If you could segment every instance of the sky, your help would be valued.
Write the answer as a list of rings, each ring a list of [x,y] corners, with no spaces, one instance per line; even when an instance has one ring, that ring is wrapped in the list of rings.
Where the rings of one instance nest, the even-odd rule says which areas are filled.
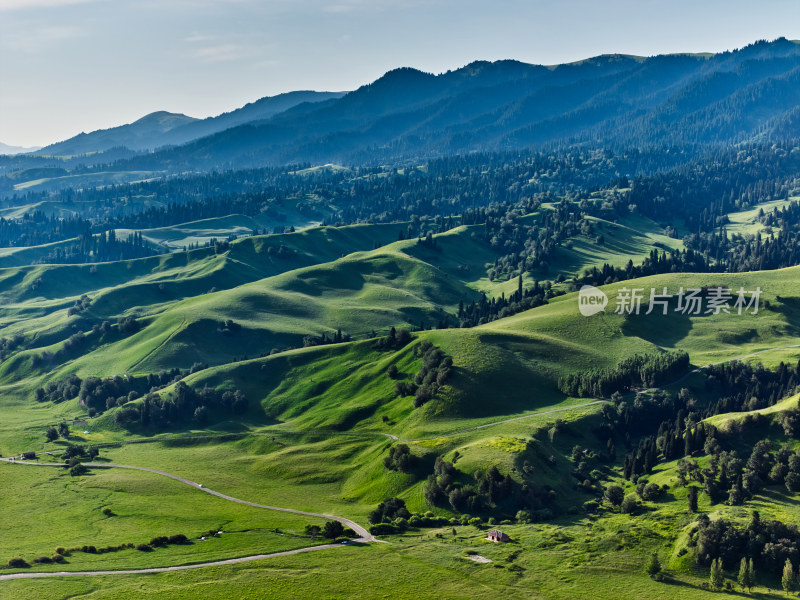
[[[0,0],[0,142],[18,146],[45,145],[81,133],[131,122],[153,111],[166,110],[201,118],[231,110],[262,97],[298,89],[351,90],[372,81],[394,67],[409,66],[436,74],[477,60],[515,59],[536,64],[557,64],[606,53],[649,55],[673,52],[714,52],[741,47],[759,39],[800,38],[800,2],[794,0],[523,0],[161,0]]]

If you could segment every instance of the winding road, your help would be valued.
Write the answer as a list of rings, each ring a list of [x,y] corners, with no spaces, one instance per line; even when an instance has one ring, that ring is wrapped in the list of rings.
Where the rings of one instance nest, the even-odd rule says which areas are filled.
[[[346,544],[325,544],[292,550],[195,564],[132,570],[41,572],[33,573],[17,573],[0,576],[0,581],[14,579],[74,576],[127,575],[160,573],[214,566],[234,564],[321,550],[346,547]],[[351,520],[341,517],[260,504],[236,498],[210,489],[198,483],[168,472],[144,467],[107,463],[85,462],[85,466],[95,468],[120,468],[148,472],[167,477],[206,493],[233,502],[253,507],[337,521],[354,530],[358,536],[354,543],[363,543],[380,542],[362,526]],[[25,461],[16,457],[0,459],[9,464],[29,466],[56,467],[64,468],[64,463],[46,463]]]
[[[162,573],[241,563],[322,550],[347,547],[343,544],[325,544],[292,550],[195,564],[130,570],[78,571],[19,573],[0,575],[0,581],[16,579],[79,576],[128,575]],[[142,471],[167,477],[206,493],[233,502],[253,507],[337,521],[354,530],[360,536],[354,542],[361,543],[382,542],[373,536],[363,527],[351,520],[341,517],[261,504],[239,499],[205,487],[201,484],[168,472],[150,468],[110,463],[82,463],[91,468],[118,468]],[[459,430],[429,438],[418,438],[421,440],[451,437],[465,433],[520,420],[582,408],[607,402],[607,400],[596,400],[587,403],[524,415]],[[678,379],[662,387],[674,385],[711,366],[745,359],[775,350],[800,348],[800,343],[770,348],[694,368]],[[18,465],[35,466],[64,467],[64,463],[46,463],[25,461],[15,458],[0,458],[0,462]],[[402,440],[398,436],[386,433],[377,433],[396,441]]]

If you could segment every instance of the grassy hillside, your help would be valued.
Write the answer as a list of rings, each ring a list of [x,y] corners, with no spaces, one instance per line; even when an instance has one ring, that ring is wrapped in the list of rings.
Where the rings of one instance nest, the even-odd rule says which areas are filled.
[[[72,373],[80,375],[144,374],[204,360],[212,365],[182,379],[189,386],[243,391],[251,403],[245,416],[219,419],[205,427],[191,422],[165,429],[123,429],[115,423],[116,408],[96,417],[73,433],[72,443],[150,441],[104,449],[102,455],[113,462],[164,469],[239,498],[350,517],[363,522],[376,504],[389,495],[403,498],[412,511],[457,517],[446,505],[430,506],[423,491],[437,455],[455,463],[465,484],[475,484],[492,465],[509,475],[519,490],[525,485],[554,494],[558,513],[534,525],[502,525],[519,542],[511,547],[487,546],[473,526],[414,531],[392,539],[393,545],[343,551],[341,560],[360,575],[364,556],[381,561],[389,578],[422,561],[426,566],[403,586],[408,594],[445,572],[452,574],[440,597],[479,597],[495,588],[522,595],[533,589],[544,598],[584,598],[584,577],[625,578],[632,598],[657,597],[671,589],[640,574],[648,554],[657,550],[681,586],[676,597],[701,598],[707,573],[680,555],[691,519],[684,510],[686,490],[675,481],[676,462],[659,464],[648,479],[669,486],[669,494],[633,518],[608,508],[587,516],[585,503],[595,501],[603,486],[620,481],[633,494],[633,484],[621,481],[618,460],[604,463],[605,443],[593,433],[601,424],[602,403],[567,397],[557,389],[560,376],[613,366],[634,355],[683,348],[697,366],[767,350],[771,364],[798,353],[781,347],[800,343],[797,286],[800,269],[740,274],[668,274],[603,286],[611,301],[605,314],[581,317],[575,292],[554,298],[543,306],[472,328],[423,331],[404,348],[380,349],[372,339],[258,355],[338,327],[358,337],[421,320],[431,325],[463,300],[475,299],[490,254],[463,228],[438,236],[439,252],[397,237],[397,227],[314,228],[291,235],[246,237],[218,255],[210,248],[116,264],[21,267],[0,271],[7,334],[23,331],[34,347],[15,352],[0,365],[3,399],[0,405],[0,453],[63,448],[63,441],[45,443],[45,427],[86,413],[75,399],[57,404],[34,402],[33,388]],[[217,525],[234,533],[208,544],[141,554],[120,552],[112,557],[120,566],[175,564],[303,545],[303,540],[270,535],[274,527],[298,533],[305,523],[273,515],[243,514],[142,474],[127,476],[106,470],[76,479],[63,472],[0,465],[13,490],[35,489],[45,501],[36,518],[53,520],[65,544],[126,542],[136,531],[153,538],[168,522],[199,533]],[[684,289],[719,285],[764,291],[758,315],[652,314],[614,314],[615,297],[623,287]],[[415,350],[428,340],[453,359],[453,371],[433,401],[415,409],[412,396],[398,397],[387,370],[394,365],[399,381],[412,381],[423,363]],[[49,553],[53,536],[11,536],[0,547],[3,556]],[[204,587],[215,570],[156,578],[176,597]],[[769,489],[751,502],[767,515],[794,516],[793,499]],[[252,565],[240,581],[238,567],[227,567],[226,594],[248,589],[250,573],[267,574],[281,562]],[[418,461],[408,473],[385,468],[389,449],[403,441]],[[142,326],[135,332],[92,333],[90,325],[124,315],[135,316]],[[587,488],[575,480],[574,446],[591,451],[592,484]],[[9,582],[9,589],[39,590],[56,598],[47,582]],[[289,563],[319,570],[330,559],[323,553]],[[77,329],[87,333],[80,349],[64,350],[64,340]],[[76,532],[69,524],[81,514],[92,515],[93,530]],[[69,568],[95,569],[95,557],[75,554]],[[126,593],[128,584],[121,578],[108,587],[107,598]],[[66,312],[84,292],[92,302],[76,315]],[[729,512],[701,498],[701,510],[714,515]],[[658,238],[645,237],[629,250],[645,252]],[[69,581],[69,593],[80,593],[91,581]],[[175,500],[151,513],[147,507],[159,497]],[[61,507],[71,493],[82,500],[66,513]],[[494,562],[481,565],[467,559],[474,550]],[[33,356],[52,351],[52,361],[34,364]],[[761,411],[767,418],[797,398]],[[105,518],[100,510],[107,506],[126,519]],[[174,511],[198,503],[190,518]],[[341,584],[330,578],[325,587],[337,594]],[[31,527],[29,516],[18,515],[19,528]],[[220,331],[224,320],[232,320],[241,327]],[[741,419],[736,415],[721,415],[708,422]],[[4,510],[18,514],[14,495]],[[680,385],[701,386],[697,374]],[[730,506],[730,515],[743,520],[742,509]],[[499,507],[502,520],[515,516]],[[381,594],[394,593],[375,583]]]

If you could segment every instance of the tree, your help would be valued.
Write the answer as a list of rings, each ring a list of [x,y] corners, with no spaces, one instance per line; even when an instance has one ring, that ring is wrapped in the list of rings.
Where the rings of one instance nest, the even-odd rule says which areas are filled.
[[[747,581],[746,585],[748,589],[748,593],[755,585],[756,581],[754,565],[752,557],[750,558],[748,564],[747,577]]]
[[[724,576],[721,559],[714,559],[711,564],[710,577],[710,585],[713,589],[718,590],[722,588],[724,581]]]
[[[659,573],[661,571],[661,567],[659,559],[657,553],[654,552],[651,557],[646,567],[646,572],[652,577]]]
[[[371,524],[375,524],[383,522],[388,522],[400,517],[408,519],[412,516],[407,509],[404,500],[397,498],[388,498],[381,502],[375,510],[371,512],[368,518]]]
[[[626,496],[622,502],[620,507],[622,513],[627,514],[633,514],[638,506],[638,502],[633,494],[629,494],[631,495]]]
[[[58,432],[61,437],[65,438],[65,439],[69,437],[70,433],[69,427],[68,426],[66,422],[61,422],[58,426]]]
[[[784,565],[782,577],[781,582],[783,588],[787,595],[794,589],[796,580],[794,570],[791,561],[787,558]]]
[[[749,577],[749,570],[747,558],[743,557],[740,563],[740,567],[737,580],[743,592],[748,587]]]
[[[750,591],[755,584],[755,572],[752,558],[748,560],[745,556],[741,559],[739,572],[737,580],[743,591],[746,589]]]
[[[69,472],[71,476],[80,476],[84,475],[88,472],[88,468],[82,464],[77,464],[72,466]]]
[[[384,464],[387,469],[407,473],[411,472],[416,463],[416,459],[415,455],[411,454],[409,446],[401,443],[389,449],[389,456],[384,459]]]
[[[193,417],[195,422],[201,425],[205,425],[208,421],[208,409],[204,406],[199,406],[195,411]]]
[[[688,486],[688,506],[689,512],[694,513],[698,512],[698,490],[697,486]]]
[[[48,442],[52,442],[59,438],[59,434],[55,427],[51,426],[47,429],[46,434],[46,438]]]
[[[612,485],[606,488],[605,495],[608,502],[614,506],[620,506],[623,501],[625,496],[624,491],[622,487],[618,485]]]
[[[321,528],[317,525],[305,525],[305,532],[312,540],[315,540],[317,536],[321,533]]]
[[[729,495],[728,504],[732,506],[741,505],[744,501],[744,491],[742,485],[742,481],[741,477],[738,477],[735,484],[731,487]]]
[[[324,526],[323,535],[326,539],[330,539],[334,541],[340,536],[344,533],[344,528],[342,524],[338,521],[327,521]]]

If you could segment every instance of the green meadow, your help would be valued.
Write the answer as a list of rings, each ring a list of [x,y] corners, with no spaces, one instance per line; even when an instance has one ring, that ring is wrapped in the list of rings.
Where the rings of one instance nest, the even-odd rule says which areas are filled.
[[[515,291],[516,281],[489,281],[485,274],[495,255],[464,226],[436,236],[438,251],[398,237],[399,225],[359,225],[347,227],[312,227],[295,233],[242,238],[218,253],[211,247],[120,263],[0,268],[0,317],[6,336],[20,333],[24,341],[0,365],[0,453],[60,451],[65,441],[46,442],[46,427],[87,415],[77,398],[56,404],[33,400],[35,388],[68,376],[142,375],[201,362],[209,365],[182,379],[189,386],[243,391],[251,403],[246,414],[204,426],[190,424],[165,430],[125,430],[115,423],[114,408],[73,429],[71,443],[103,444],[100,460],[167,471],[245,501],[351,518],[366,526],[369,513],[387,496],[401,497],[412,512],[455,518],[453,510],[428,504],[423,485],[439,455],[470,476],[495,465],[520,485],[530,479],[556,493],[562,513],[549,520],[523,525],[504,515],[511,544],[492,544],[484,540],[489,524],[412,529],[375,544],[165,574],[2,581],[0,589],[14,597],[61,598],[126,598],[143,591],[156,598],[214,597],[268,598],[341,597],[412,597],[479,598],[501,594],[514,598],[711,598],[701,586],[709,576],[684,555],[686,529],[694,518],[685,511],[685,490],[675,482],[675,463],[661,464],[649,479],[669,487],[665,499],[647,503],[635,518],[603,504],[588,515],[584,505],[598,495],[575,485],[571,452],[576,445],[602,453],[604,448],[592,431],[599,426],[603,401],[566,397],[558,388],[558,378],[592,368],[612,367],[634,355],[682,348],[696,367],[740,357],[773,366],[800,356],[798,322],[798,268],[743,274],[668,274],[602,286],[611,301],[605,314],[581,317],[575,291],[551,299],[548,304],[472,328],[429,329],[465,302]],[[27,571],[130,569],[192,564],[299,548],[317,543],[303,534],[314,519],[235,504],[155,474],[93,467],[87,475],[72,478],[66,469],[3,464],[1,563],[19,555],[29,561],[63,548],[144,543],[157,536],[185,534],[192,543],[142,552],[131,548],[103,554],[72,551],[64,565],[36,564]],[[615,314],[612,307],[623,286],[670,291],[720,285],[763,290],[759,314]],[[681,246],[650,222],[634,216],[622,223],[597,223],[607,239],[601,251],[593,252],[590,239],[575,239],[550,268],[568,279],[592,264],[638,262],[654,248]],[[415,409],[412,396],[397,397],[395,380],[411,382],[423,363],[414,350],[427,340],[453,359],[452,373],[433,401]],[[796,498],[776,489],[752,501],[768,516],[797,519]],[[387,470],[383,459],[397,442],[406,443],[419,462],[411,473]],[[414,328],[426,324],[404,348],[382,349],[374,341],[394,326]],[[303,348],[303,337],[341,330],[355,338],[351,342]],[[134,316],[139,330],[100,335],[92,326]],[[618,461],[596,466],[600,484],[622,483]],[[702,502],[701,512],[746,520],[746,510]],[[656,551],[668,575],[665,583],[644,574],[644,563]],[[796,406],[796,397],[759,412],[768,420]],[[756,597],[779,597],[766,591],[775,581],[763,580]],[[89,307],[70,315],[69,310],[86,293]],[[84,336],[78,349],[64,343],[79,330]],[[719,427],[744,415],[713,416]],[[696,374],[670,390],[700,381]],[[198,539],[211,530],[224,532],[218,537]],[[240,326],[222,333],[226,319]]]

